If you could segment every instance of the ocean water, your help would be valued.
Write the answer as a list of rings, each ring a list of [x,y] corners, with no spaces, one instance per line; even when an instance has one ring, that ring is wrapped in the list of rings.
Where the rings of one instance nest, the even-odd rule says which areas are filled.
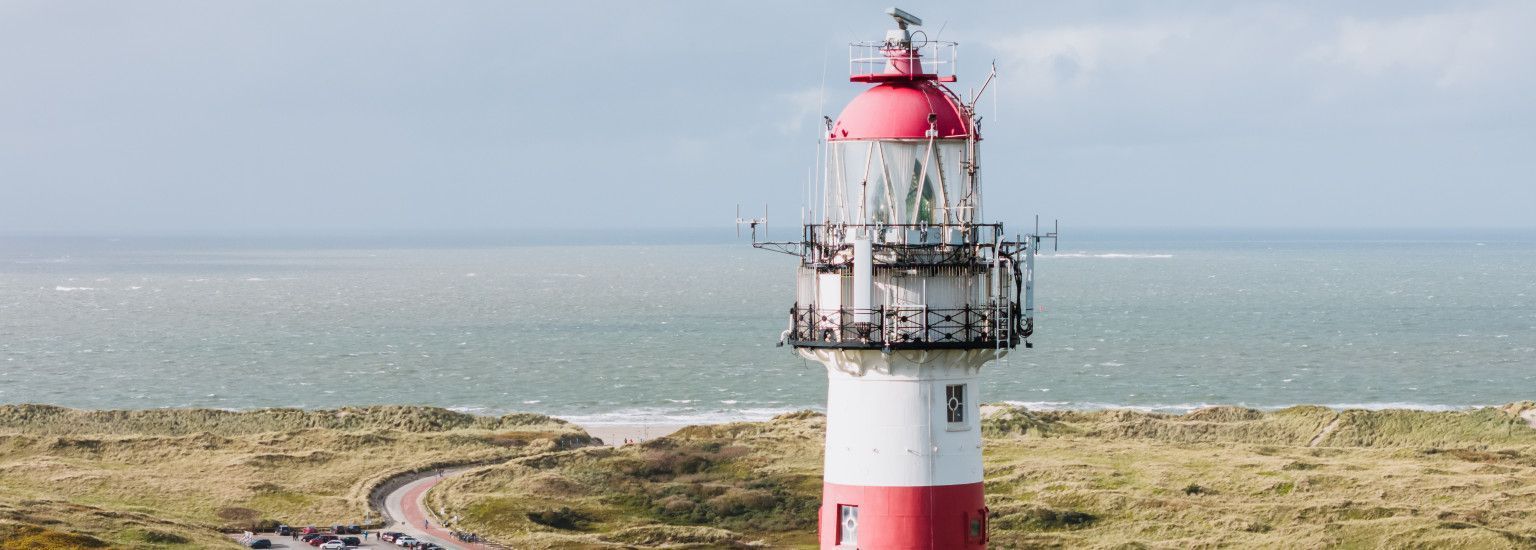
[[[713,421],[763,418],[789,410],[820,407],[826,395],[823,368],[774,345],[790,305],[795,258],[730,243],[631,245],[346,242],[9,237],[0,240],[0,403],[36,402],[86,408],[217,407],[325,407],[387,403],[428,404],[487,414],[529,410],[592,423]],[[1018,351],[986,368],[982,399],[1053,408],[1129,407],[1173,412],[1216,403],[1271,408],[1303,403],[1367,407],[1462,408],[1536,398],[1536,238],[1529,234],[1447,234],[1406,232],[1346,235],[1136,233],[1070,235],[1059,251],[1038,260],[1036,348]]]

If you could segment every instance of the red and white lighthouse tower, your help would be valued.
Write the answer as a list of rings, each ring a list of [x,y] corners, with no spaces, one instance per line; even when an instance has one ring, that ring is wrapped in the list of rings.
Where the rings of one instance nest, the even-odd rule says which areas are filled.
[[[827,127],[825,172],[818,185],[822,200],[798,241],[754,245],[800,255],[796,299],[783,340],[803,356],[826,365],[829,379],[823,501],[820,510],[820,543],[823,548],[904,549],[985,548],[988,539],[979,412],[981,366],[1027,341],[1033,329],[1032,284],[1033,257],[1040,235],[1007,240],[1001,224],[983,222],[978,121],[971,105],[943,85],[954,80],[954,45],[925,39],[918,18],[894,8],[888,11],[898,24],[881,42],[853,44],[851,81],[872,84]]]

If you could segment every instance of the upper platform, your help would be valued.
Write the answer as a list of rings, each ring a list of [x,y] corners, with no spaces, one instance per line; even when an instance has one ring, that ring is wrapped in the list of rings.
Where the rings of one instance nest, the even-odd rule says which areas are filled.
[[[914,44],[909,41],[883,41],[879,42],[851,42],[849,54],[850,81],[871,83],[899,81],[921,81],[956,82],[957,42],[930,41]]]

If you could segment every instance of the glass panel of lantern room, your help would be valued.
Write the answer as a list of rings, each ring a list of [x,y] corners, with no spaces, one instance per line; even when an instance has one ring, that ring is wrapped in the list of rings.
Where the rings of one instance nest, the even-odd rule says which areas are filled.
[[[969,184],[964,173],[966,143],[962,140],[935,140],[935,157],[929,171],[936,172],[935,181],[944,191],[943,202],[947,209],[942,217],[953,223],[962,223],[974,220],[974,204],[976,197],[970,193]]]
[[[876,223],[897,224],[916,224],[933,221],[933,193],[931,179],[923,168],[924,155],[928,152],[928,141],[877,141],[880,171],[871,180],[872,185],[878,179],[869,207]]]
[[[826,189],[825,202],[830,220],[864,224],[939,224],[971,218],[957,207],[956,201],[968,195],[963,174],[964,142],[959,140],[871,140],[834,142],[829,151],[829,168],[831,183]]]
[[[871,173],[879,169],[873,164],[878,161],[878,155],[875,151],[876,144],[872,141],[844,141],[831,143],[828,151],[829,169],[829,183],[826,187],[825,207],[827,219],[835,223],[868,224],[864,202],[867,183]]]

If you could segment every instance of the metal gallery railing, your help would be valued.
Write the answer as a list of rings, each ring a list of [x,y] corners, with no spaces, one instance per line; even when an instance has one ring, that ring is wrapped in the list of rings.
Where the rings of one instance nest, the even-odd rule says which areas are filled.
[[[803,227],[800,255],[806,265],[839,265],[852,261],[852,235],[863,235],[870,238],[879,264],[899,267],[927,265],[990,263],[1000,245],[1011,250],[1016,244],[1006,237],[1001,224],[932,225],[928,224],[808,224]]]
[[[969,306],[956,309],[934,309],[919,307],[885,307],[869,309],[838,308],[825,309],[797,304],[790,309],[791,326],[785,341],[796,347],[859,349],[974,349],[1012,347],[1027,335],[1028,325],[1022,322],[1020,305],[1014,302],[996,307]]]
[[[980,244],[993,244],[1005,237],[1002,223],[989,224],[807,224],[803,226],[803,241],[812,246],[834,246],[848,243],[849,235],[858,234],[868,235],[880,246],[920,247],[924,248]]]

